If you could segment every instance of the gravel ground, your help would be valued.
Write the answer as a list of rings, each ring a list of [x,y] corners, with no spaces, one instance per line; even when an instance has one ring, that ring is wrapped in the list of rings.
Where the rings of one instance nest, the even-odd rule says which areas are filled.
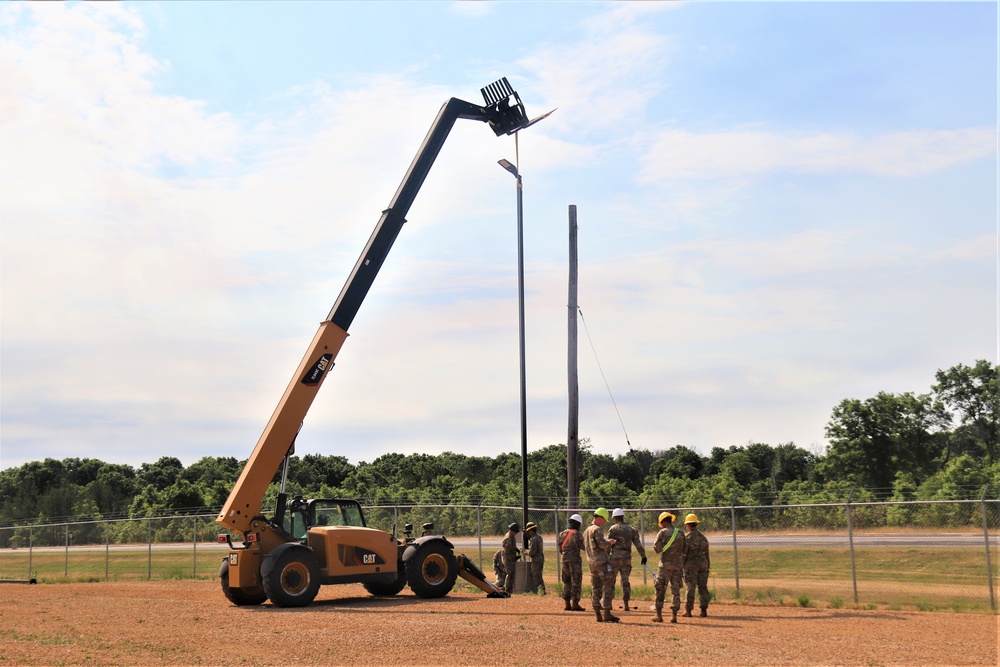
[[[373,599],[359,585],[324,586],[314,604],[300,609],[231,606],[224,598],[216,581],[159,581],[136,583],[6,585],[0,588],[0,665],[631,665],[898,665],[902,666],[979,665],[998,667],[998,636],[1000,617],[976,614],[864,611],[714,604],[708,618],[681,619],[681,624],[652,624],[648,601],[638,603],[640,609],[619,613],[621,624],[596,624],[592,612],[565,612],[560,598],[519,595],[509,599],[487,599],[479,593],[457,591],[438,601],[419,600],[407,591],[394,598]]]

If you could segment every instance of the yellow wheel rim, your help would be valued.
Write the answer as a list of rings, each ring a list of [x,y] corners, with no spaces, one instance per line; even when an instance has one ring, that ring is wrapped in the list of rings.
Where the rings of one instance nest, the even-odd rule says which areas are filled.
[[[430,585],[438,585],[442,583],[446,580],[448,572],[448,563],[446,559],[443,555],[435,553],[428,556],[424,561],[422,565],[422,571],[423,579]]]
[[[281,579],[282,589],[290,595],[299,595],[308,589],[310,582],[310,574],[309,569],[304,563],[298,562],[292,562],[287,565],[282,572]]]

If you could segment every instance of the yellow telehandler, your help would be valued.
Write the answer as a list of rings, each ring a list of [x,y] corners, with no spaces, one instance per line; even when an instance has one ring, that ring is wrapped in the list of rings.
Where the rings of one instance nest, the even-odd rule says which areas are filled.
[[[487,123],[497,136],[513,134],[546,116],[529,121],[522,102],[505,77],[481,89],[486,104],[482,106],[451,97],[441,108],[393,198],[378,223],[327,318],[321,324],[216,520],[230,532],[219,535],[231,547],[218,573],[224,595],[235,605],[259,605],[268,600],[280,607],[304,606],[314,600],[321,584],[362,583],[372,595],[396,595],[407,585],[421,599],[447,596],[459,575],[494,598],[507,595],[492,584],[468,558],[455,554],[453,544],[442,535],[398,538],[387,532],[367,527],[361,505],[356,500],[288,498],[285,489],[294,442],[311,404],[348,335],[348,329],[402,227],[409,208],[457,119],[470,119]],[[273,515],[265,517],[260,504],[282,461],[281,485]],[[242,541],[233,543],[234,532]]]

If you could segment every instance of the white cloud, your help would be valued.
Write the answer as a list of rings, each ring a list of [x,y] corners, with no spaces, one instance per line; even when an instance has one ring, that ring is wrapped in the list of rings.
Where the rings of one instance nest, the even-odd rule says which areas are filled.
[[[662,86],[660,73],[670,64],[665,40],[640,19],[648,11],[662,11],[662,3],[632,3],[619,6],[586,23],[579,40],[571,44],[561,43],[547,46],[520,60],[519,64],[535,81],[534,90],[546,100],[545,107],[560,107],[561,111],[545,122],[562,129],[572,128],[575,137],[588,132],[605,132],[610,128],[633,122],[645,116],[647,102],[660,92]]]
[[[28,459],[44,444],[46,455],[95,455],[118,461],[176,453],[186,461],[208,454],[245,456],[408,166],[441,103],[453,94],[473,101],[477,91],[415,84],[410,61],[351,88],[321,80],[291,86],[275,99],[271,114],[215,113],[199,100],[161,94],[154,82],[171,64],[150,54],[138,15],[122,4],[7,5],[0,8],[0,207],[2,230],[4,466],[17,448]],[[995,131],[983,129],[863,135],[846,131],[650,132],[648,107],[676,53],[646,12],[663,11],[667,3],[615,3],[568,42],[524,46],[522,94],[532,116],[559,105],[557,113],[520,137],[529,209],[528,316],[529,432],[533,448],[565,439],[565,200],[581,203],[581,305],[635,447],[738,445],[748,438],[809,444],[820,438],[825,414],[859,376],[877,389],[896,390],[879,373],[907,345],[908,380],[916,363],[961,346],[941,338],[926,309],[953,308],[948,326],[971,331],[965,350],[978,346],[974,309],[964,305],[982,291],[960,289],[971,263],[978,269],[996,248],[993,233],[933,246],[835,218],[816,223],[807,207],[756,215],[737,230],[720,228],[719,215],[751,210],[746,182],[783,169],[821,175],[855,170],[872,176],[924,175],[994,154]],[[479,123],[459,120],[408,217],[406,226],[303,432],[302,449],[372,458],[385,451],[513,451],[517,444],[517,352],[513,182],[495,160],[515,157],[514,138],[497,138]],[[622,441],[620,425],[581,336],[584,433],[608,449]],[[98,440],[118,449],[82,451]],[[970,358],[930,362],[930,369]]]
[[[648,184],[666,183],[674,179],[713,179],[758,176],[775,171],[792,171],[808,173],[852,172],[888,176],[918,176],[936,172],[971,161],[995,157],[997,139],[996,128],[967,128],[959,130],[930,130],[895,132],[865,137],[850,133],[828,133],[804,134],[796,131],[782,132],[750,130],[735,130],[698,134],[682,130],[667,130],[657,133],[650,142],[650,149],[642,160],[641,182]]]

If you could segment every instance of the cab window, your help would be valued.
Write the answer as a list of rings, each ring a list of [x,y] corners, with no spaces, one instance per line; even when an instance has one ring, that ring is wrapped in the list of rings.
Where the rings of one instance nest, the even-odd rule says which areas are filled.
[[[314,515],[317,526],[353,526],[364,527],[365,525],[360,507],[354,503],[344,503],[333,501],[316,501],[314,508]]]
[[[351,504],[352,505],[343,505],[342,507],[345,524],[346,525],[362,527],[365,525],[361,511],[359,506]]]

